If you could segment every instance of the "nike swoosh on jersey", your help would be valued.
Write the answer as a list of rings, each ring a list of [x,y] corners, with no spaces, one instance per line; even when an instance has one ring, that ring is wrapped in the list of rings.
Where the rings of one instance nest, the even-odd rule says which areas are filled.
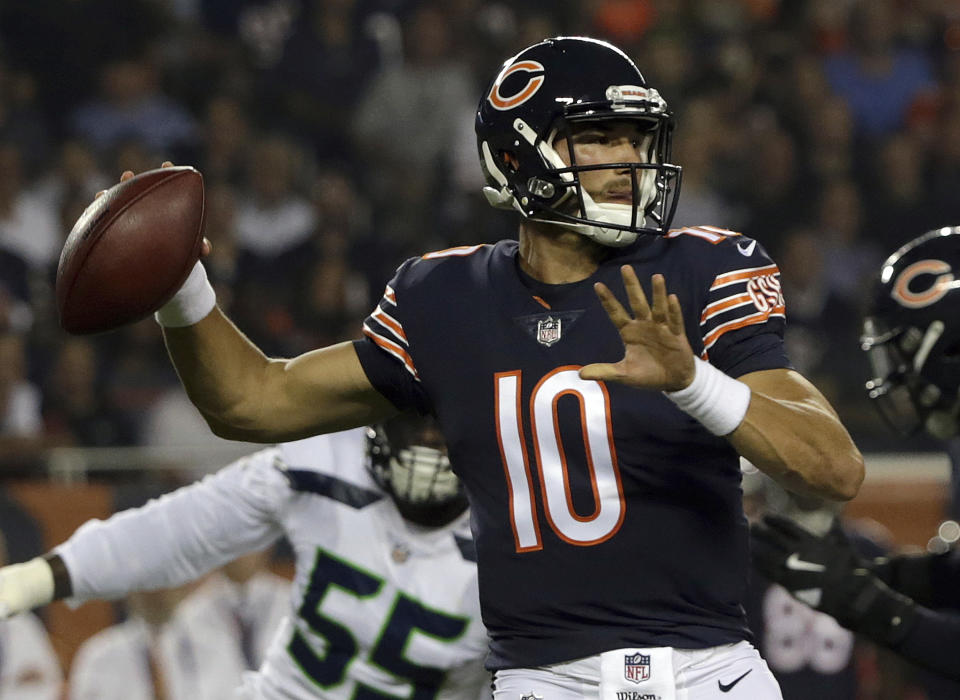
[[[728,692],[742,680],[746,676],[753,670],[749,669],[740,676],[735,679],[728,684],[725,684],[718,680],[718,685],[721,692],[726,693]]]
[[[745,245],[742,241],[737,243],[737,248],[740,253],[747,257],[753,256],[752,255],[756,246],[756,240],[752,240]]]
[[[799,553],[795,552],[790,555],[786,561],[786,567],[791,570],[817,572],[825,571],[826,567],[824,565],[806,561],[800,558]]]

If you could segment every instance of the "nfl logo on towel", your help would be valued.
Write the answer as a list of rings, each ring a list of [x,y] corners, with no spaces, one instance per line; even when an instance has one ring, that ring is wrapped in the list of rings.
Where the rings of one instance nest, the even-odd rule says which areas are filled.
[[[537,341],[547,347],[551,346],[560,340],[561,334],[561,320],[558,318],[547,317],[546,319],[539,320],[537,324]]]
[[[631,655],[624,656],[624,675],[627,680],[635,683],[639,683],[650,679],[650,655],[638,653]]]

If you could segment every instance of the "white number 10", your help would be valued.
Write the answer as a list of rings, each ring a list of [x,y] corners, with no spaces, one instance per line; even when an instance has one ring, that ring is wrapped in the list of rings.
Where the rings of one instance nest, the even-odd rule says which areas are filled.
[[[603,542],[615,534],[623,522],[625,507],[611,428],[609,397],[602,383],[580,379],[576,365],[556,368],[541,379],[532,391],[529,410],[534,453],[546,519],[557,536],[570,544],[588,546]],[[509,509],[517,552],[523,552],[543,549],[527,450],[523,435],[521,396],[521,371],[495,374],[497,426],[498,439],[509,492]],[[588,475],[593,493],[593,512],[583,515],[574,512],[567,461],[557,422],[558,401],[565,396],[573,396],[579,403]]]

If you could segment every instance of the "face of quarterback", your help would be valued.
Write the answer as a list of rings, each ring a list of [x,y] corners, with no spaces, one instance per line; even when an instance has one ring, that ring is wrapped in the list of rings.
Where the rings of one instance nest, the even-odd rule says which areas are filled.
[[[604,120],[606,121],[572,123],[568,138],[557,138],[554,147],[563,162],[569,166],[572,162],[570,150],[572,144],[577,166],[601,165],[615,163],[650,163],[650,148],[653,136],[642,124],[632,120]],[[632,183],[629,168],[580,171],[579,178],[582,186],[595,202],[629,205],[633,203]]]

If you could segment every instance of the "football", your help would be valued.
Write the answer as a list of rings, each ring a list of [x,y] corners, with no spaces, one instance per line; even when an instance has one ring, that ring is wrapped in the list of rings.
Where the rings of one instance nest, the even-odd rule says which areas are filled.
[[[180,166],[147,171],[112,187],[87,207],[69,233],[60,257],[56,281],[56,297],[61,327],[71,334],[88,334],[110,330],[146,317],[167,302],[184,282],[200,255],[204,231],[204,191],[202,175],[192,167]]]

